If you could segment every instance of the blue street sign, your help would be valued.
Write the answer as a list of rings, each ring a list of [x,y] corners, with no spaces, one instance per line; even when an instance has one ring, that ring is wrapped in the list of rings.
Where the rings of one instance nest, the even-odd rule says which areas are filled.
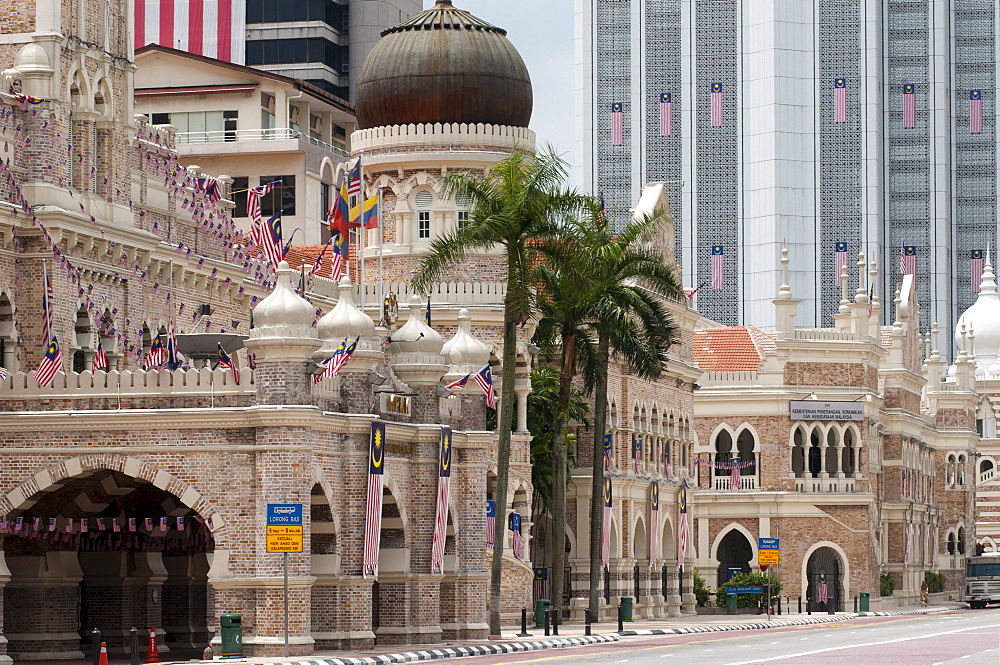
[[[758,549],[763,550],[779,550],[779,538],[758,538]]]
[[[267,504],[267,525],[299,526],[303,526],[303,509],[301,504]]]
[[[748,587],[730,587],[726,588],[727,594],[744,594],[763,593],[764,589],[760,586],[752,586]]]

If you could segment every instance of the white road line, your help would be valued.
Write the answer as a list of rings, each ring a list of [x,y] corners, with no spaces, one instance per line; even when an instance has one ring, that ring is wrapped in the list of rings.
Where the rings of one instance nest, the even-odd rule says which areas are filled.
[[[978,626],[968,628],[951,630],[930,634],[926,634],[881,641],[839,646],[813,650],[791,654],[744,661],[731,662],[725,665],[750,665],[758,663],[766,663],[774,661],[791,659],[811,655],[847,649],[867,647],[931,638],[950,634],[961,633],[981,628]]]

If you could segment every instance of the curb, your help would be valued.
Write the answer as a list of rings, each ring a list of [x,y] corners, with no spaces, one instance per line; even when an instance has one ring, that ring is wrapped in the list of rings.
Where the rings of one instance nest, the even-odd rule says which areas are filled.
[[[408,663],[425,661],[488,655],[495,655],[551,649],[560,649],[586,645],[599,644],[620,641],[617,634],[577,637],[547,640],[437,649],[408,652],[399,654],[378,655],[359,658],[334,658],[318,660],[299,660],[278,662],[272,665],[370,665]]]

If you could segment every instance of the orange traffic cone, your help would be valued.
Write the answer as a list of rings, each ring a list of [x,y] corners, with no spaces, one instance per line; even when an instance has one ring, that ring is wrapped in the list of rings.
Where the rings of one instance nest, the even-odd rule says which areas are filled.
[[[155,627],[151,627],[148,642],[147,654],[144,663],[159,663],[158,651],[156,637]],[[107,665],[107,662],[99,664],[102,665]]]
[[[101,641],[100,650],[99,665],[108,665],[108,659],[106,643]]]

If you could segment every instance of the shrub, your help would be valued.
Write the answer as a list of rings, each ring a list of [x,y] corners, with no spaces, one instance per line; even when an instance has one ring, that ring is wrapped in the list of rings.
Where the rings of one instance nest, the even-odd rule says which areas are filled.
[[[697,569],[695,569],[693,575],[694,593],[696,597],[698,606],[703,607],[707,606],[711,593],[707,586],[706,581]]]
[[[889,573],[881,573],[880,578],[880,596],[892,596],[895,588],[895,581]]]
[[[716,606],[721,607],[726,607],[726,588],[731,587],[759,586],[765,587],[769,582],[772,586],[771,593],[772,599],[779,595],[782,587],[779,577],[769,577],[764,573],[756,572],[742,572],[735,574],[731,580],[723,585],[719,586],[716,592]],[[741,594],[737,596],[737,607],[756,607],[759,601],[763,601],[766,596],[766,588],[764,594]]]
[[[945,590],[945,575],[931,571],[925,571],[925,575],[924,577],[927,584],[929,593],[939,593]]]

